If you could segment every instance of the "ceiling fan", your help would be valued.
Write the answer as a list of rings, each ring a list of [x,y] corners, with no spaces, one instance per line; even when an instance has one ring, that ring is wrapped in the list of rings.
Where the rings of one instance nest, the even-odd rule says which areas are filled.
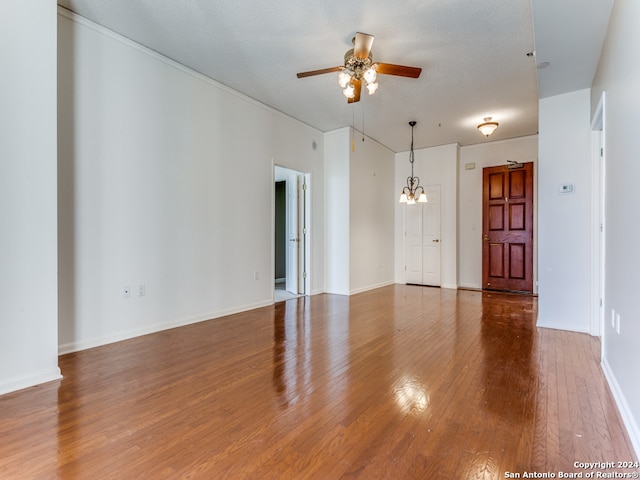
[[[382,63],[374,63],[371,50],[374,39],[373,35],[357,32],[353,40],[354,48],[347,51],[344,56],[344,65],[305,72],[298,73],[296,77],[301,78],[333,72],[339,72],[338,81],[349,103],[359,102],[363,79],[370,96],[377,90],[378,86],[376,82],[377,74],[383,74],[415,78],[419,78],[422,68]]]

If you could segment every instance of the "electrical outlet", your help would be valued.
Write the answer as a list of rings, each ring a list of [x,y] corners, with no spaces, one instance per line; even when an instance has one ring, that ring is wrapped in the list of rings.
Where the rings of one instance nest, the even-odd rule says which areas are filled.
[[[257,272],[254,272],[254,280],[259,280],[259,272],[255,271]]]
[[[140,284],[138,287],[138,296],[141,297],[146,295],[146,285],[144,284]]]
[[[131,294],[131,290],[129,285],[123,287],[122,292],[123,298],[129,298]]]

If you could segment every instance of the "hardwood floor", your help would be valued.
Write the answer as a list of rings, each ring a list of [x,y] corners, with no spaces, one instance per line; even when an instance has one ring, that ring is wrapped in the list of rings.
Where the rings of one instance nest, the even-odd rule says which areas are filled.
[[[394,285],[348,297],[331,295],[304,297],[255,310],[59,357],[64,379],[0,397],[0,479],[21,479],[425,479],[514,478],[508,474],[591,471],[574,467],[574,462],[611,462],[636,460],[599,366],[599,341],[589,335],[535,328],[536,297]],[[634,470],[595,469],[604,472],[638,472]]]

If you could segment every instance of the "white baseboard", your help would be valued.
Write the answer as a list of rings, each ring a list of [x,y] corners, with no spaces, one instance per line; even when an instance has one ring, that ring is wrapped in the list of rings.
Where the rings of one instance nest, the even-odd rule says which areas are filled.
[[[270,300],[228,309],[210,313],[206,313],[177,320],[160,324],[152,325],[147,327],[120,332],[114,334],[96,338],[63,344],[59,345],[57,354],[61,355],[109,344],[148,334],[201,322],[258,308],[274,304],[272,299]]]
[[[60,379],[62,378],[60,370],[57,366],[56,368],[33,375],[16,379],[13,379],[8,382],[0,384],[0,395],[20,390],[38,385],[44,383]]]
[[[350,290],[348,295],[352,295],[379,288],[390,285],[392,285],[396,282],[390,281],[386,282],[383,282],[378,284],[370,285],[356,289]]]
[[[640,428],[630,409],[625,397],[610,366],[605,358],[600,362],[605,376],[629,436],[637,458],[640,458]]]
[[[590,334],[589,328],[581,329],[576,328],[575,325],[561,323],[556,319],[550,320],[537,318],[536,327],[567,331]]]

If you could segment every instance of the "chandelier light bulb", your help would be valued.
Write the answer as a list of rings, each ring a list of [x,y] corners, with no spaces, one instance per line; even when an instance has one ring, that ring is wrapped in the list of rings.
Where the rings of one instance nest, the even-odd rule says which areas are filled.
[[[352,78],[351,74],[346,70],[342,70],[338,75],[338,82],[341,88],[345,89],[350,82],[351,82]]]
[[[365,71],[363,77],[367,84],[374,84],[377,78],[377,73],[375,69],[375,65],[373,65]]]
[[[378,84],[376,83],[368,83],[366,87],[368,91],[369,95],[373,95],[376,91],[378,87]]]
[[[354,84],[350,83],[343,89],[343,93],[346,98],[354,98],[355,94]]]

